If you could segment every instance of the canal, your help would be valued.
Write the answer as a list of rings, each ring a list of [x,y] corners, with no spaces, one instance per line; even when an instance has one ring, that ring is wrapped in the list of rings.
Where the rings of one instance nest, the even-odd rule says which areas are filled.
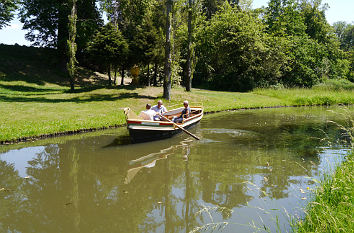
[[[138,232],[248,232],[274,232],[279,229],[283,232],[291,231],[291,219],[302,218],[306,204],[311,200],[311,190],[315,188],[324,173],[330,173],[345,157],[349,150],[349,136],[336,125],[346,126],[347,119],[354,118],[354,108],[330,107],[301,107],[227,112],[205,115],[201,122],[190,131],[202,138],[199,142],[187,135],[181,134],[171,139],[139,144],[129,143],[128,131],[124,128],[56,138],[0,147],[0,232],[54,232]]]

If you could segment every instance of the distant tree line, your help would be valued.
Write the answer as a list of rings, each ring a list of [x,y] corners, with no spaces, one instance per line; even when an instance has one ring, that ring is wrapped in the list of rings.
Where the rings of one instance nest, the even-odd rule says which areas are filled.
[[[140,85],[164,85],[164,96],[168,99],[170,86],[183,84],[189,92],[192,86],[219,90],[246,91],[258,87],[267,87],[275,85],[282,85],[290,87],[310,87],[327,79],[336,79],[343,78],[354,81],[354,49],[353,45],[354,25],[343,22],[337,22],[332,26],[326,21],[325,12],[328,6],[322,4],[321,0],[271,0],[265,8],[251,9],[252,0],[84,0],[27,0],[19,2],[15,0],[5,0],[0,3],[0,29],[8,24],[17,9],[27,32],[26,39],[32,42],[34,46],[53,47],[63,59],[63,64],[67,64],[68,71],[75,71],[74,67],[75,63],[108,73],[109,85],[116,84],[117,72],[122,78],[136,64],[140,69]]]

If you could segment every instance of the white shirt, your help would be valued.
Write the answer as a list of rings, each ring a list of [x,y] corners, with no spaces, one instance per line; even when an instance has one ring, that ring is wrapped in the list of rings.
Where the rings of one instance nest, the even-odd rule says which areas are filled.
[[[150,109],[142,111],[141,112],[139,116],[143,118],[145,120],[151,120],[152,122],[154,115],[155,117],[156,113],[154,110]]]
[[[162,114],[161,115],[165,112],[167,112],[167,110],[162,104],[160,108],[159,109],[158,105],[156,105],[151,108],[151,109],[158,113]]]

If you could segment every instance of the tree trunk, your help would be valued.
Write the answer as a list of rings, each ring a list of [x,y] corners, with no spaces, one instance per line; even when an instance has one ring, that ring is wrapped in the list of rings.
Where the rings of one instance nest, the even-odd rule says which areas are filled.
[[[110,87],[112,82],[111,73],[111,67],[112,66],[108,65],[108,69],[107,73],[108,72],[109,81],[109,85]]]
[[[171,14],[172,4],[173,4],[172,0],[167,0],[166,3],[166,31],[165,56],[164,78],[164,86],[163,97],[168,100],[170,100],[171,96],[170,97],[171,87],[171,42],[170,38],[171,32]]]
[[[150,86],[150,66],[149,65],[151,64],[148,63],[147,72],[147,74],[148,84],[146,85]]]
[[[75,76],[76,70],[76,63],[77,63],[75,55],[76,55],[76,45],[75,41],[77,32],[76,29],[77,12],[76,11],[76,0],[75,0],[70,1],[70,2],[72,6],[71,13],[68,18],[69,18],[68,29],[68,35],[69,35],[66,45],[67,43],[67,52],[68,56],[67,69],[69,75],[70,85],[71,91],[74,91]]]
[[[117,72],[117,68],[114,68],[114,83],[113,81],[114,85],[116,85]]]
[[[155,60],[154,71],[153,84],[156,88],[157,84],[157,78],[158,66],[158,62],[156,61]]]
[[[124,81],[125,71],[124,73],[125,69],[126,68],[122,67],[121,74],[121,85],[124,85]]]
[[[193,5],[192,0],[189,0],[188,19],[188,43],[187,60],[186,85],[186,91],[191,91],[192,83],[192,3]]]

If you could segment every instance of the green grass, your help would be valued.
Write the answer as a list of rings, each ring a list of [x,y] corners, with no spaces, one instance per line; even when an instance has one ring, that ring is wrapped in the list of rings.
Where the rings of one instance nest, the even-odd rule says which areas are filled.
[[[323,182],[320,188],[315,191],[315,200],[309,204],[305,219],[297,223],[296,232],[300,233],[309,232],[319,233],[326,232],[341,232],[345,233],[350,232],[354,232],[354,207],[353,209],[354,201],[354,179],[353,175],[354,163],[354,151],[348,157],[346,162],[344,162],[341,166],[337,168],[336,172],[333,177],[326,177]]]
[[[137,113],[143,109],[146,103],[154,104],[162,95],[162,87],[137,88],[123,87],[91,89],[78,89],[76,93],[68,93],[68,87],[49,83],[41,85],[19,81],[10,82],[0,80],[0,132],[0,141],[12,140],[24,137],[29,137],[60,132],[82,129],[106,127],[116,125],[121,125],[125,123],[125,118],[122,108],[129,107]],[[169,108],[181,106],[182,101],[186,99],[198,105],[202,103],[206,112],[219,111],[232,109],[266,107],[275,106],[309,105],[318,104],[332,104],[341,103],[350,104],[354,103],[353,91],[332,92],[317,90],[287,89],[281,90],[262,89],[249,93],[239,93],[211,91],[196,89],[189,93],[180,88],[173,88],[172,93],[172,102],[165,101],[165,105]]]
[[[346,79],[337,79],[335,80],[328,80],[313,87],[315,89],[328,90],[332,91],[349,90],[354,90],[354,83],[353,83]]]
[[[29,137],[81,129],[98,128],[125,124],[125,118],[123,111],[123,107],[129,107],[136,112],[143,110],[146,103],[155,104],[162,95],[162,87],[135,88],[130,86],[106,88],[107,80],[92,72],[84,69],[79,69],[78,85],[80,85],[74,93],[70,93],[68,80],[63,71],[58,64],[57,57],[54,50],[17,46],[0,45],[0,141],[10,141],[25,137]],[[172,101],[164,103],[170,109],[179,105],[186,99],[198,105],[202,104],[206,112],[220,111],[232,109],[269,107],[276,106],[310,105],[325,104],[354,104],[354,90],[349,88],[331,89],[321,87],[313,89],[258,89],[252,92],[246,93],[211,91],[198,89],[194,89],[190,92],[186,92],[181,88],[172,88]]]
[[[354,104],[354,90],[334,90],[320,89],[312,88],[314,89],[298,88],[293,89],[281,89],[277,90],[271,89],[258,89],[253,92],[261,95],[275,98],[280,99],[284,102],[285,105],[320,105],[343,104]]]

